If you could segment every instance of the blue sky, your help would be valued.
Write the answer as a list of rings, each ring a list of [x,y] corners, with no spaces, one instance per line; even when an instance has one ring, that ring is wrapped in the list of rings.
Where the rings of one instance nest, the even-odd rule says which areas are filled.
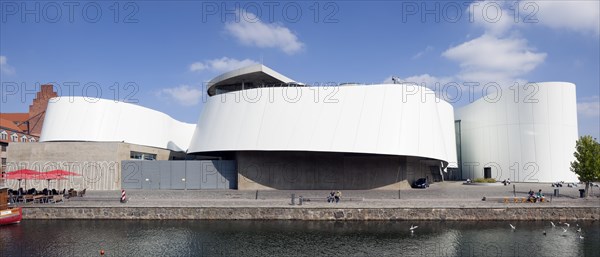
[[[567,81],[577,84],[579,133],[600,138],[600,9],[598,1],[491,1],[397,2],[379,1],[321,2],[307,1],[278,3],[272,2],[198,2],[194,1],[92,2],[52,2],[38,1],[20,2],[2,1],[0,5],[0,79],[2,86],[1,112],[25,112],[33,97],[36,84],[53,82],[58,87],[62,96],[85,95],[132,102],[164,112],[181,121],[195,123],[202,109],[203,83],[224,72],[248,64],[261,62],[287,76],[307,84],[336,82],[380,83],[391,80],[392,76],[431,87],[437,83],[496,82],[504,86],[531,81]],[[460,101],[455,106],[465,105],[466,101]]]

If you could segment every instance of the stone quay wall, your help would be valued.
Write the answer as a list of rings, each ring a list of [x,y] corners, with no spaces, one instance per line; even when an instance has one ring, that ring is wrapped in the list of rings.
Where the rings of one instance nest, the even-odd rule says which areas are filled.
[[[454,221],[505,220],[600,220],[600,207],[568,207],[514,208],[510,207],[500,208],[351,208],[316,208],[294,207],[23,207],[23,219],[112,219],[135,220],[191,219],[206,220],[424,220],[435,221],[450,220]]]

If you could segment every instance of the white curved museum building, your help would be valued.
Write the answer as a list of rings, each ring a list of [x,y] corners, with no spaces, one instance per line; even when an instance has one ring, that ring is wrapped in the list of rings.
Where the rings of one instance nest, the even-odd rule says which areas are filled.
[[[536,103],[514,102],[508,96],[492,103],[483,98],[456,111],[451,104],[439,98],[429,89],[411,84],[379,84],[371,85],[349,84],[332,87],[311,87],[295,81],[263,65],[257,64],[223,74],[209,82],[208,99],[196,124],[187,124],[173,119],[165,114],[132,104],[100,99],[50,100],[40,140],[44,142],[68,141],[121,142],[185,152],[190,155],[236,161],[238,175],[237,188],[242,189],[398,189],[403,181],[411,182],[419,177],[426,177],[433,181],[442,180],[448,170],[453,170],[459,179],[483,177],[487,175],[483,170],[491,170],[491,176],[499,179],[510,178],[514,181],[554,182],[558,180],[575,181],[575,177],[568,169],[577,136],[575,85],[568,83],[537,83]]]
[[[267,85],[218,95],[209,98],[199,119],[188,153],[228,151],[301,151],[347,153],[422,157],[442,161],[445,167],[448,163],[456,164],[456,149],[454,137],[454,117],[452,105],[433,96],[433,91],[428,101],[422,101],[420,95],[408,95],[406,87],[412,85],[394,84],[380,85],[351,85],[325,88],[307,87],[298,85],[271,87]],[[208,90],[221,86],[220,82],[215,82]],[[241,74],[237,77],[240,82],[245,80],[245,74]],[[252,67],[262,69],[261,65]],[[265,72],[265,76],[272,74]]]
[[[178,121],[161,112],[133,104],[104,99],[84,97],[72,97],[64,98],[58,97],[50,99],[46,113],[46,117],[44,121],[40,142],[63,141],[119,142],[125,142],[140,145],[166,149],[174,151],[184,151],[188,149],[195,125]]]
[[[462,170],[463,178],[472,178],[483,177],[485,167],[491,168],[491,177],[501,180],[509,178],[513,181],[534,182],[578,181],[575,173],[570,171],[570,164],[574,159],[575,144],[578,136],[575,84],[563,82],[544,82],[542,83],[531,83],[509,90],[504,91],[502,97],[485,97],[457,110],[455,119],[460,120],[460,141]]]
[[[262,65],[255,65],[221,75],[210,82],[208,92],[211,96],[206,103],[197,125],[188,153],[214,154],[236,159],[240,177],[238,184],[242,188],[314,189],[349,188],[357,189],[394,188],[402,181],[425,177],[437,180],[441,179],[443,169],[456,166],[456,147],[454,135],[454,114],[451,104],[437,98],[429,89],[408,84],[394,84],[362,85],[350,84],[334,87],[307,87],[284,76]],[[430,97],[423,99],[421,94],[413,94],[419,90]]]

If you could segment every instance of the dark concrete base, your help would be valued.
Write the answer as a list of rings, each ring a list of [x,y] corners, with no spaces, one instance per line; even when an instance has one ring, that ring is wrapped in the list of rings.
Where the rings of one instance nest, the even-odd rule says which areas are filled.
[[[266,190],[270,189],[285,190],[369,190],[373,189],[384,190],[397,190],[407,188],[415,179],[427,177],[433,181],[439,181],[440,177],[440,161],[414,157],[402,156],[354,154],[348,153],[302,152],[292,152],[270,151],[266,152],[252,151],[236,152],[236,158],[238,166],[238,190]]]

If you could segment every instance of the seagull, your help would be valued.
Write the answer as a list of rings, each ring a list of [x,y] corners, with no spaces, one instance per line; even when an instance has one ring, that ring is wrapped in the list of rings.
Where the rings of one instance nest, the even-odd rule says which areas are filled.
[[[512,230],[515,230],[517,228],[511,224],[509,224]]]
[[[415,226],[411,225],[410,229],[411,233],[415,231],[413,230],[419,227],[417,226]]]
[[[546,236],[547,232],[546,234],[546,231],[543,231],[543,235]]]
[[[579,237],[580,239],[584,239],[584,237],[580,235]]]
[[[570,224],[568,223],[563,223],[568,227],[570,227]]]
[[[582,231],[580,227],[578,230],[577,228],[577,232],[581,232]]]
[[[579,224],[576,224],[577,227],[579,227]]]
[[[552,227],[556,227],[554,223],[551,221],[550,222],[552,226]]]
[[[563,228],[563,232],[567,232],[567,229],[565,228]]]

